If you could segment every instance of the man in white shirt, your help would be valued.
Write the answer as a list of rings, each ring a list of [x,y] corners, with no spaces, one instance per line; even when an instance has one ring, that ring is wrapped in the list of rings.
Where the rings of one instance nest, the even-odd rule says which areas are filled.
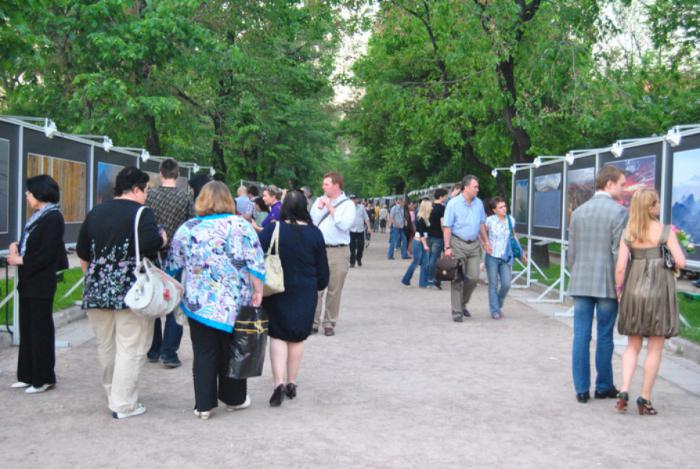
[[[323,316],[324,335],[333,337],[338,316],[343,285],[349,269],[348,258],[348,248],[350,241],[350,230],[355,218],[355,206],[346,196],[342,190],[343,178],[339,173],[331,172],[324,175],[323,186],[324,196],[320,197],[313,205],[310,214],[313,222],[321,231],[324,238],[330,273],[328,288],[319,293],[312,332],[317,333]]]
[[[354,268],[356,263],[360,268],[362,265],[362,260],[365,242],[365,229],[370,232],[371,228],[369,221],[369,217],[363,204],[358,200],[357,196],[352,195],[351,198],[356,208],[355,216],[353,224],[350,230],[350,267]]]

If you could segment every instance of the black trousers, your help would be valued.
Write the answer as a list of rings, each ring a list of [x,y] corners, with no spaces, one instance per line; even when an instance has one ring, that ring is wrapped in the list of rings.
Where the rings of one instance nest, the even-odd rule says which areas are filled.
[[[245,402],[247,391],[247,380],[239,380],[226,377],[229,359],[229,346],[232,334],[205,325],[191,318],[189,322],[193,353],[193,371],[195,398],[195,409],[201,412],[206,411],[218,406],[218,399],[228,405],[239,405]]]
[[[363,232],[360,233],[350,232],[350,265],[355,265],[356,262],[361,264],[364,249],[365,241],[365,233]]]
[[[54,371],[55,363],[55,331],[52,313],[52,300],[31,298],[19,296],[20,328],[20,343],[18,357],[17,379],[21,381],[30,384],[35,387],[39,387],[45,384],[56,384],[56,379]]]

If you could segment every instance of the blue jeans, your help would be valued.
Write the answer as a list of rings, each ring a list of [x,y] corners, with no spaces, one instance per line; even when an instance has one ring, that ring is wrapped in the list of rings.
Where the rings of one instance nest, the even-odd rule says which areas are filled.
[[[510,263],[500,258],[497,258],[486,254],[485,259],[485,264],[488,280],[488,290],[490,313],[493,316],[502,311],[503,303],[511,285],[511,267]]]
[[[604,298],[573,296],[574,306],[574,332],[572,358],[572,372],[576,393],[585,393],[590,391],[590,346],[593,316],[595,311],[597,326],[596,352],[595,359],[597,376],[595,386],[596,391],[603,392],[612,390],[614,386],[612,365],[611,361],[614,347],[613,340],[613,330],[617,314],[618,304],[617,300],[612,298]]]
[[[161,332],[161,318],[156,318],[154,325],[154,333],[151,347],[147,354],[149,358],[155,359],[160,358],[163,362],[172,361],[178,359],[177,352],[178,351],[183,333],[183,327],[177,324],[173,312],[166,315],[164,331]]]
[[[405,285],[409,285],[413,274],[416,268],[420,266],[419,287],[424,288],[428,286],[428,265],[430,253],[424,250],[423,244],[417,240],[413,240],[412,245],[413,259],[401,281]]]
[[[392,226],[391,228],[390,235],[388,254],[387,255],[388,259],[394,259],[394,251],[399,243],[401,243],[401,248],[402,258],[404,259],[408,258],[406,236],[403,228],[396,228]]]
[[[437,261],[440,257],[443,251],[444,243],[443,238],[432,237],[428,237],[428,242],[430,250],[429,256],[428,269],[428,281],[435,283],[436,265]]]

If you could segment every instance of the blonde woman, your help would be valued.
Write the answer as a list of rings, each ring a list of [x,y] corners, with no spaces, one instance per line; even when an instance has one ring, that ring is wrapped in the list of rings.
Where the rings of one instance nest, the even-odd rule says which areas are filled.
[[[640,415],[656,415],[657,411],[653,407],[650,400],[651,392],[658,373],[665,339],[679,334],[679,318],[674,271],[664,267],[661,245],[666,244],[679,269],[685,267],[685,257],[676,237],[668,225],[662,225],[659,221],[660,206],[658,193],[652,189],[641,189],[632,197],[628,224],[622,238],[615,274],[616,290],[620,304],[618,327],[619,334],[628,335],[628,344],[622,358],[622,384],[618,398],[617,410],[626,411],[629,391],[644,337],[648,338],[641,395],[636,402]]]
[[[432,210],[432,202],[428,200],[423,200],[420,205],[416,219],[415,228],[415,234],[412,243],[412,247],[413,259],[401,281],[404,285],[409,286],[413,274],[416,268],[420,265],[419,288],[425,288],[429,285],[428,278],[428,267],[430,255],[428,241],[428,231],[430,214]]]

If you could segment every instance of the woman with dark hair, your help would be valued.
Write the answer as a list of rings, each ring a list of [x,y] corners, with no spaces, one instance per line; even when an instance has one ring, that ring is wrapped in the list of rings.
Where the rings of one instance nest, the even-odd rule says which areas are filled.
[[[257,225],[261,225],[263,221],[267,218],[269,212],[267,206],[260,195],[254,199],[256,211],[255,221]]]
[[[64,220],[58,205],[60,195],[58,183],[47,175],[40,175],[27,179],[26,184],[26,196],[27,206],[34,211],[24,227],[19,243],[12,243],[9,248],[8,263],[18,267],[19,318],[21,337],[19,349],[17,375],[18,381],[11,386],[15,388],[27,388],[24,393],[31,394],[44,392],[54,387],[56,382],[54,370],[55,362],[55,334],[52,305],[57,283],[56,272],[67,268],[68,264],[63,238],[64,228]]]
[[[138,401],[138,378],[152,340],[154,329],[154,320],[137,314],[129,309],[124,302],[126,294],[135,281],[136,257],[135,252],[134,225],[136,214],[146,201],[149,177],[146,173],[134,167],[126,167],[117,174],[114,190],[114,199],[95,206],[88,214],[80,230],[76,248],[85,277],[82,308],[86,310],[96,338],[103,385],[108,397],[108,405],[114,418],[121,419],[143,414],[147,409]],[[149,208],[145,208],[140,218],[138,232],[141,255],[156,260],[159,249],[167,244],[167,235],[157,227],[154,212]]]
[[[270,400],[270,406],[279,406],[285,395],[292,400],[296,395],[297,375],[303,353],[303,342],[311,332],[319,292],[327,287],[329,278],[329,270],[324,239],[320,230],[312,223],[305,196],[301,191],[294,190],[287,193],[282,204],[280,215],[281,221],[268,225],[260,234],[262,248],[266,251],[270,245],[276,225],[279,224],[279,237],[277,247],[284,273],[285,292],[264,298],[263,305],[269,316],[270,353],[274,384],[274,391]]]
[[[280,219],[281,203],[280,201],[283,197],[283,192],[277,186],[271,185],[263,189],[262,198],[265,204],[269,209],[268,215],[259,226],[256,222],[252,226],[259,232],[263,231],[267,226]]]

